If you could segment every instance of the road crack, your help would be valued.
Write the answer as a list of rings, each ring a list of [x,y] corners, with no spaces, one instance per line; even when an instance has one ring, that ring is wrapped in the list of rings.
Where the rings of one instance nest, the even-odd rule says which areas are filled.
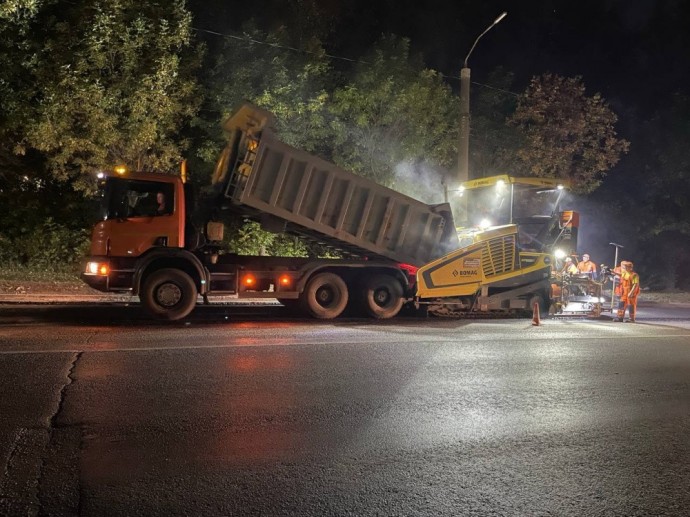
[[[55,409],[46,421],[46,425],[18,428],[8,454],[0,483],[0,515],[77,515],[79,510],[79,499],[78,456],[81,444],[81,428],[61,425],[59,421],[64,409],[65,400],[68,387],[75,381],[74,372],[83,352],[79,352],[72,355],[64,382],[60,389]]]
[[[7,457],[0,485],[0,515],[68,515],[77,514],[73,504],[64,504],[64,496],[60,497],[57,506],[50,494],[54,492],[53,483],[55,476],[51,474],[54,470],[54,466],[66,463],[58,458],[74,456],[63,446],[74,443],[74,429],[66,433],[72,440],[65,440],[63,436],[58,436],[56,430],[60,429],[59,418],[63,411],[67,389],[75,380],[74,371],[83,352],[78,352],[73,355],[65,377],[65,381],[61,387],[55,409],[46,421],[46,425],[18,428]],[[77,455],[81,439],[81,430],[77,428]],[[64,481],[60,481],[60,491],[65,490]],[[63,510],[54,513],[55,508]]]
[[[75,380],[73,376],[76,367],[79,360],[85,352],[81,351],[76,353],[71,363],[66,377],[67,381],[62,387],[60,391],[58,402],[56,409],[50,418],[48,427],[51,432],[56,428],[61,427],[57,420],[62,413],[67,389]]]
[[[48,443],[43,455],[39,476],[37,482],[39,507],[37,515],[79,515],[81,502],[79,474],[79,456],[82,444],[82,431],[81,426],[65,423],[64,415],[66,399],[69,387],[76,382],[75,371],[84,352],[80,351],[74,355],[66,376],[66,381],[61,388],[55,410],[48,420]]]

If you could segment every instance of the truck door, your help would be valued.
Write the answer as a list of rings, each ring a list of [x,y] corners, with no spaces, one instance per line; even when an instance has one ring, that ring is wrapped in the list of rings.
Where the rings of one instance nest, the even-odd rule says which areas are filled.
[[[106,191],[106,212],[103,220],[96,228],[96,233],[102,232],[107,240],[106,254],[117,257],[137,257],[154,246],[181,247],[178,217],[180,202],[176,195],[174,183],[116,178],[111,178],[112,180]]]

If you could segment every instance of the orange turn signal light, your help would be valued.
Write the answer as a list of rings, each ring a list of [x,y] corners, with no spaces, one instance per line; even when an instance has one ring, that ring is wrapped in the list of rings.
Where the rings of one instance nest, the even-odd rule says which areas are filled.
[[[278,279],[278,282],[279,286],[283,287],[287,287],[291,285],[292,283],[292,278],[290,275],[284,274],[285,275],[281,275]]]
[[[248,274],[244,276],[242,280],[242,284],[246,287],[252,287],[256,285],[256,279],[254,275]]]
[[[109,267],[107,263],[93,262],[88,262],[86,269],[86,274],[105,276],[109,275]]]

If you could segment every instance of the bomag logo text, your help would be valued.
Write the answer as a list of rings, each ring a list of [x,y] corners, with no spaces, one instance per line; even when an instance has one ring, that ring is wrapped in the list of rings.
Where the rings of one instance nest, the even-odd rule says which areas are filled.
[[[454,270],[452,274],[453,274],[454,277],[463,276],[473,276],[478,274],[478,270],[465,270],[457,271],[459,270]]]

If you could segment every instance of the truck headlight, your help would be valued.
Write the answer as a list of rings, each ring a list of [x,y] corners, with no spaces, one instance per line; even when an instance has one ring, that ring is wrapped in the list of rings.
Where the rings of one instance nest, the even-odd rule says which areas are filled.
[[[103,276],[107,276],[109,272],[109,267],[107,263],[99,262],[92,261],[87,263],[85,273],[87,274]]]

